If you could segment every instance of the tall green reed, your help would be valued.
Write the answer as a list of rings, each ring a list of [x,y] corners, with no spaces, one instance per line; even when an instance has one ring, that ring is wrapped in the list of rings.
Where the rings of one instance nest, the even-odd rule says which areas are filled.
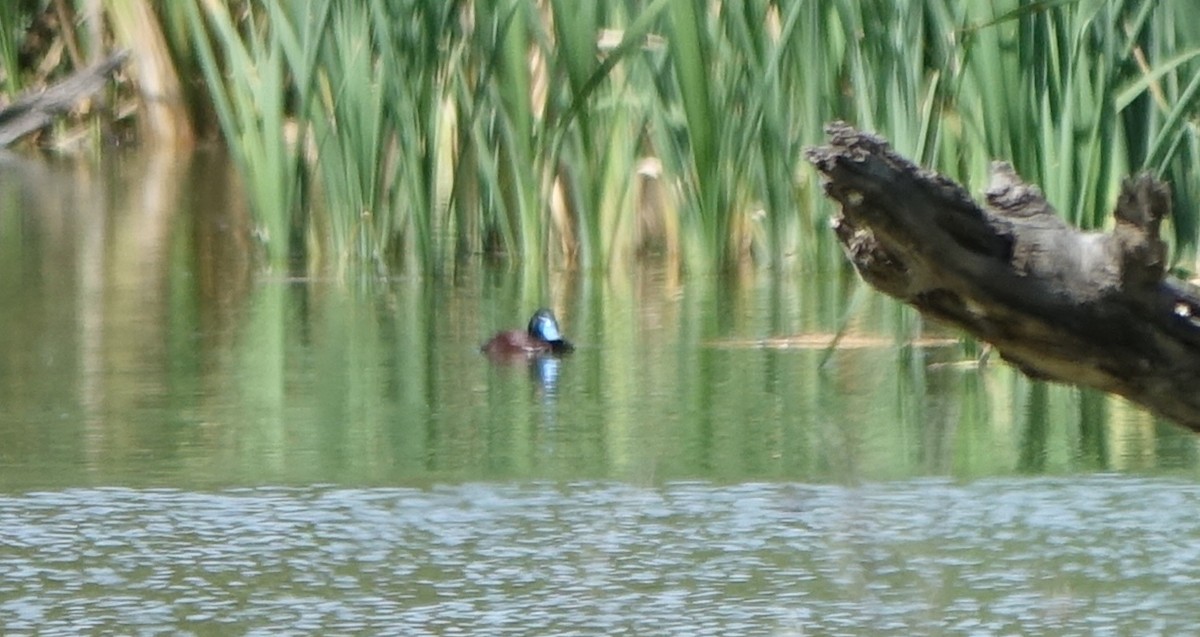
[[[648,210],[645,201],[645,181],[659,178],[643,139],[654,107],[652,96],[638,89],[653,82],[650,67],[635,60],[640,52],[657,55],[662,45],[652,37],[651,30],[669,2],[660,0],[648,4],[638,16],[627,15],[618,4],[581,10],[573,2],[553,1],[553,40],[548,48],[550,76],[565,77],[546,105],[547,129],[553,134],[549,160],[556,186],[566,196],[558,206],[551,198],[551,212],[560,219],[560,239],[575,235],[577,261],[585,268],[611,269],[632,258],[643,242],[642,230],[650,221],[639,216],[657,216],[662,233],[674,234],[665,218],[674,212],[667,199],[658,199],[656,209]],[[664,243],[672,244],[677,237],[663,236]],[[553,55],[556,46],[565,54]]]
[[[22,87],[21,77],[22,71],[18,58],[22,35],[26,30],[33,17],[31,12],[19,2],[0,3],[0,68],[4,73],[4,89],[10,96],[18,93]]]
[[[643,3],[506,0],[491,3],[361,0],[309,3],[255,0],[236,21],[226,5],[210,0],[184,3],[217,115],[251,186],[272,260],[278,263],[300,245],[318,248],[312,256],[343,268],[362,261],[381,271],[398,263],[435,271],[457,256],[487,253],[530,264],[611,269],[631,259],[653,239],[681,245],[680,265],[702,271],[747,262],[813,268],[841,263],[824,224],[829,208],[801,150],[822,140],[823,123],[839,118],[886,135],[900,151],[979,190],[987,180],[989,159],[1008,159],[1028,181],[1041,184],[1069,221],[1091,228],[1102,225],[1123,173],[1145,167],[1173,180],[1177,195],[1176,236],[1183,245],[1195,244],[1197,186],[1189,168],[1197,152],[1197,132],[1188,119],[1200,91],[1195,10],[1188,3],[1144,0],[960,3],[943,0],[901,0],[889,3],[757,0],[705,4],[659,1]],[[285,127],[298,133],[290,142],[280,133]]]
[[[191,29],[192,40],[219,122],[234,158],[244,174],[260,225],[255,234],[264,243],[271,265],[281,267],[304,249],[305,221],[302,215],[305,173],[303,153],[307,144],[308,122],[295,117],[312,98],[317,55],[329,16],[330,0],[299,3],[265,2],[260,13],[251,12],[234,16],[228,4],[215,0],[199,0],[177,6],[184,11]]]
[[[963,15],[968,24],[962,54],[965,70],[959,77],[955,104],[961,113],[973,104],[979,112],[964,142],[983,146],[991,156],[1010,159],[1027,180],[1042,185],[1048,197],[1072,223],[1086,227],[1103,227],[1122,175],[1135,170],[1149,170],[1172,181],[1176,191],[1176,240],[1185,247],[1195,245],[1196,187],[1190,168],[1195,160],[1196,131],[1183,115],[1196,109],[1200,78],[1200,65],[1193,62],[1200,40],[1181,26],[1200,17],[1200,11],[1190,3],[1104,0],[1028,4],[1015,1],[971,6]]]

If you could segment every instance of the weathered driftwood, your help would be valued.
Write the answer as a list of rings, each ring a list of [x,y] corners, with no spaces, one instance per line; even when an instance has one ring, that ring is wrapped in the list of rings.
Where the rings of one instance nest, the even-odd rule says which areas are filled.
[[[823,173],[826,193],[841,205],[832,225],[850,260],[868,283],[934,319],[955,325],[991,344],[1006,359],[1033,377],[1093,387],[1123,396],[1192,429],[1200,431],[1200,289],[1165,273],[1166,249],[1158,234],[1161,221],[1171,210],[1169,187],[1147,175],[1126,179],[1115,210],[1115,229],[1110,233],[1078,231],[1060,219],[1037,187],[1023,183],[1006,163],[995,164],[984,204],[977,204],[961,186],[938,174],[923,170],[895,153],[882,138],[837,123],[828,125],[829,145],[808,150],[807,158]]]
[[[99,91],[106,84],[108,77],[127,59],[128,53],[121,51],[88,68],[77,72],[63,80],[42,90],[25,94],[8,106],[0,110],[0,147],[7,147],[22,137],[49,125],[56,117],[70,109],[81,100]]]

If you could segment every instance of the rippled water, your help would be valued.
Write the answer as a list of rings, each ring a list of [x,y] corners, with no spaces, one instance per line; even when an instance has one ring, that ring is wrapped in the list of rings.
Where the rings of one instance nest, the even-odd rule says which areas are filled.
[[[252,223],[220,156],[124,158],[97,167],[23,162],[0,173],[0,443],[0,634],[785,635],[1174,635],[1192,631],[1200,574],[1200,445],[1194,435],[1099,394],[1030,382],[998,361],[982,366],[979,347],[932,328],[859,286],[850,271],[683,278],[661,267],[605,277],[496,269],[469,263],[439,279],[397,275],[368,282],[262,273],[253,261]],[[521,326],[540,305],[553,307],[578,349],[570,358],[515,365],[491,365],[476,348],[495,330]]]
[[[1194,625],[1200,585],[1200,485],[1120,475],[1080,479],[995,479],[961,485],[938,479],[855,486],[753,483],[723,486],[699,481],[648,487],[606,482],[460,485],[421,489],[259,488],[203,493],[169,490],[75,489],[0,498],[0,620],[8,634],[191,633],[270,634],[656,634],[689,635],[936,634],[1012,635],[1179,634]]]

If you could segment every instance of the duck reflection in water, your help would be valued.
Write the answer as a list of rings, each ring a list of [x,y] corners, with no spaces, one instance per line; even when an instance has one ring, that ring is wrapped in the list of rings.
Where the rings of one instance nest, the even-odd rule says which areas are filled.
[[[501,332],[481,346],[481,350],[492,362],[508,364],[527,363],[532,377],[552,395],[556,387],[559,368],[559,356],[574,351],[574,346],[564,338],[552,310],[541,308],[534,313],[529,322],[526,330],[512,330]]]

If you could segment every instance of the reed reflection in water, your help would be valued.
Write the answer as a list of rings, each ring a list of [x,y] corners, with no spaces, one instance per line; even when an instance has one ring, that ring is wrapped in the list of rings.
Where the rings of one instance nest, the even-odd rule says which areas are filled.
[[[675,479],[834,481],[842,483],[932,475],[972,476],[1121,469],[1195,471],[1195,437],[1108,397],[1030,382],[995,360],[980,367],[978,346],[945,333],[862,287],[850,271],[680,276],[648,265],[620,276],[499,269],[468,262],[442,278],[405,276],[349,280],[260,272],[250,256],[252,234],[226,162],[217,154],[189,158],[122,155],[101,166],[20,162],[0,177],[0,291],[0,399],[5,406],[0,483],[12,488],[94,485],[194,487],[275,484],[394,485],[466,480],[619,479],[641,483]],[[533,308],[551,306],[578,350],[570,356],[517,368],[489,365],[477,348],[495,330],[521,327]],[[845,326],[836,351],[824,349]]]

